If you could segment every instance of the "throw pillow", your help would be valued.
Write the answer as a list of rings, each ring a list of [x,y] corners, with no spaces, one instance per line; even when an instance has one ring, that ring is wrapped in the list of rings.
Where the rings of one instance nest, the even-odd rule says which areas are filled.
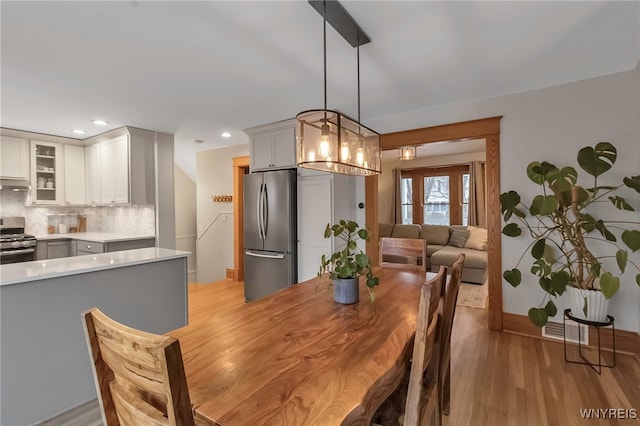
[[[451,235],[449,239],[448,245],[463,248],[465,247],[465,244],[469,236],[469,232],[467,229],[459,228],[452,228]]]
[[[464,247],[472,249],[486,251],[488,243],[487,230],[484,228],[468,226],[469,236]]]

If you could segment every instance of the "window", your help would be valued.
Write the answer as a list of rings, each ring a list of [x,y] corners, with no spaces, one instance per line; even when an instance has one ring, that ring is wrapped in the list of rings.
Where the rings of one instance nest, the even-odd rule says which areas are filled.
[[[450,213],[449,204],[450,206],[449,176],[423,177],[424,198],[423,203],[423,223],[427,224],[450,225]]]
[[[469,173],[468,166],[453,166],[438,168],[424,168],[413,170],[402,170],[401,190],[402,216],[403,223],[433,224],[437,225],[468,224],[469,198]]]
[[[462,175],[462,225],[467,226],[469,221],[469,212],[470,186],[469,188],[470,180],[470,175],[471,174],[467,173]]]
[[[401,178],[401,198],[400,200],[401,204],[402,224],[409,224],[413,223],[413,202],[412,179],[410,178]]]

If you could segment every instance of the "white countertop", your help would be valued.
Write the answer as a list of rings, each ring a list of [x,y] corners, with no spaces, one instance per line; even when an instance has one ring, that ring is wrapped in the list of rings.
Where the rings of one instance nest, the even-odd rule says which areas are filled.
[[[83,240],[100,243],[106,243],[155,238],[155,235],[136,235],[117,233],[91,232],[85,232],[83,233],[48,234],[40,235],[36,235],[36,239],[41,241],[65,239]]]
[[[52,278],[123,267],[179,258],[186,257],[190,252],[152,247],[91,255],[79,256],[37,261],[0,265],[0,286],[44,279]]]

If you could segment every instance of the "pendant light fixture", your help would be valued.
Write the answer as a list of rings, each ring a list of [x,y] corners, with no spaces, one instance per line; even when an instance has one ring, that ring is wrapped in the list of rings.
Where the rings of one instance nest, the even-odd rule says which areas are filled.
[[[416,148],[415,146],[411,146],[409,147],[404,147],[400,149],[398,158],[402,160],[411,160],[416,158]]]
[[[381,173],[380,135],[374,131],[360,123],[360,87],[359,46],[371,41],[338,1],[317,1],[309,0],[309,2],[323,17],[324,81],[324,109],[307,110],[296,115],[297,127],[297,166],[312,169],[349,175],[367,176]],[[354,120],[338,111],[327,109],[326,25],[328,21],[357,51],[358,120]]]

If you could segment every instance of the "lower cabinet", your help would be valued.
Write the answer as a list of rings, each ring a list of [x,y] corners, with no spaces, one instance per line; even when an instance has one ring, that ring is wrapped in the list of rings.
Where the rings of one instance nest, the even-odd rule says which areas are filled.
[[[69,239],[63,239],[59,240],[38,241],[37,243],[36,252],[37,260],[44,260],[67,257],[71,256],[71,251],[72,241]]]
[[[85,240],[73,240],[68,238],[66,239],[42,240],[37,242],[36,253],[37,260],[45,260],[66,257],[98,254],[102,253],[151,247],[155,247],[155,238],[149,238],[108,242],[103,243]]]
[[[75,249],[76,256],[88,255],[95,254],[103,253],[105,252],[103,243],[94,242],[82,240],[75,240],[76,250]]]
[[[116,241],[102,243],[83,240],[76,240],[75,242],[76,246],[75,251],[76,256],[86,255],[135,249],[151,247],[155,247],[155,238],[146,238],[144,239],[140,239]]]

